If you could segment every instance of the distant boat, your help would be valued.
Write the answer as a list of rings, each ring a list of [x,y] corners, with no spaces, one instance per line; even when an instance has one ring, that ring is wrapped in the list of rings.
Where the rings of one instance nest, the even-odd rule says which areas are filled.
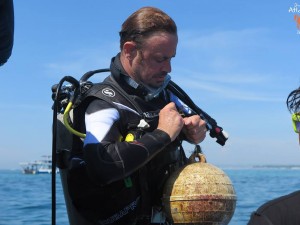
[[[36,162],[21,162],[20,165],[22,167],[24,175],[25,174],[36,174],[38,170],[38,163]]]
[[[51,174],[52,172],[52,158],[53,157],[46,155],[41,157],[43,157],[43,159],[31,162],[21,162],[20,165],[22,167],[24,175],[25,174]],[[59,171],[57,167],[56,169],[56,173],[60,172]]]

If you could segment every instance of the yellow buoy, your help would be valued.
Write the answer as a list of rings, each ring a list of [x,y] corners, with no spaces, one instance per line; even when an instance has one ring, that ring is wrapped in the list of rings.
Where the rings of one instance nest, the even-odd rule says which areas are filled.
[[[165,212],[168,218],[175,224],[214,225],[225,225],[229,223],[234,213],[236,205],[236,196],[234,188],[230,179],[225,173],[225,172],[215,166],[205,162],[195,162],[185,166],[179,170],[174,172],[167,181],[165,185],[162,200]]]

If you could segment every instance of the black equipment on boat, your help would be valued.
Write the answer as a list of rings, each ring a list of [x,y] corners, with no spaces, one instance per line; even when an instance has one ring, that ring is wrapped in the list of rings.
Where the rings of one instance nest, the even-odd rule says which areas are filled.
[[[14,7],[13,0],[0,0],[0,66],[4,65],[10,57],[11,56],[14,42]]]

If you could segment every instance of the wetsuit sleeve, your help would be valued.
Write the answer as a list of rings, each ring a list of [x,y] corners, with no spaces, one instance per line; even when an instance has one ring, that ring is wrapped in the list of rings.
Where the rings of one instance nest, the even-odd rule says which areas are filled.
[[[143,166],[171,142],[169,135],[163,131],[155,129],[151,132],[145,134],[141,138],[131,142],[120,141],[121,137],[121,132],[120,128],[121,124],[120,114],[118,108],[113,108],[110,104],[100,100],[96,100],[91,103],[87,109],[85,119],[86,124],[87,136],[84,142],[84,157],[87,167],[88,173],[94,181],[100,184],[106,184],[118,180],[123,179],[139,169]]]

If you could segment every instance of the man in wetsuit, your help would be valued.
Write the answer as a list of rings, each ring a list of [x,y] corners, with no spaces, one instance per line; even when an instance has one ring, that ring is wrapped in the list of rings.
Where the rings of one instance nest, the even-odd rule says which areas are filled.
[[[296,191],[269,201],[260,206],[256,211],[252,213],[251,217],[247,225],[300,225],[300,191],[298,190]],[[298,134],[300,144],[300,114],[299,116],[300,108],[300,88],[298,88],[289,93],[286,103],[288,109],[292,114],[292,119],[294,131]]]
[[[206,123],[197,115],[179,100],[173,93],[166,89],[170,80],[171,60],[176,54],[176,49],[178,40],[176,24],[169,16],[159,9],[151,7],[144,7],[133,13],[123,24],[120,33],[120,44],[121,52],[112,58],[110,67],[111,75],[106,78],[104,82],[91,88],[79,108],[74,111],[74,118],[80,118],[84,113],[84,119],[73,122],[76,128],[87,134],[83,142],[78,138],[73,141],[73,153],[69,178],[69,191],[74,205],[81,214],[93,224],[168,224],[162,210],[161,200],[164,183],[172,172],[187,162],[181,144],[183,140],[197,144],[203,141],[206,135]]]

